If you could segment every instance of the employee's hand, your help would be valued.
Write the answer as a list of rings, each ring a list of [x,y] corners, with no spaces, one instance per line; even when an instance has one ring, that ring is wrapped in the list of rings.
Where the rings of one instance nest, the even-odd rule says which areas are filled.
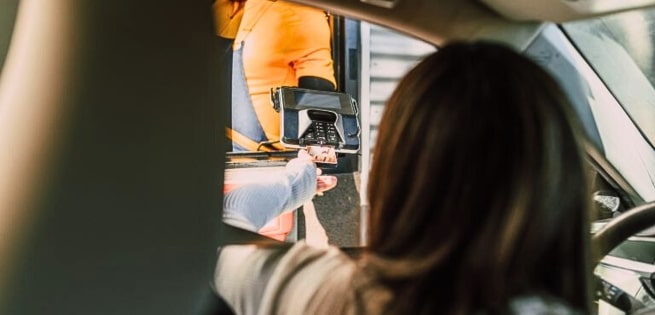
[[[337,179],[335,176],[321,175],[322,173],[321,169],[317,167],[317,194],[321,196],[323,192],[333,189],[337,184]]]

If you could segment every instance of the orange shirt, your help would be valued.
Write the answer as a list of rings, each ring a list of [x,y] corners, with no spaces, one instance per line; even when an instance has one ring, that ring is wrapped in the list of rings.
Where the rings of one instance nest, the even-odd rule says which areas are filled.
[[[243,8],[246,2],[227,0],[216,0],[213,4],[215,31],[217,36],[229,39],[234,39],[238,31],[241,20],[243,16]]]
[[[278,140],[280,136],[279,114],[273,110],[270,98],[270,88],[282,86],[298,86],[298,78],[305,76],[313,76],[328,80],[336,86],[331,51],[331,31],[325,11],[281,1],[259,0],[247,0],[239,28],[235,37],[234,48],[239,49],[243,45],[244,70],[250,95],[258,118],[268,138],[272,140]]]

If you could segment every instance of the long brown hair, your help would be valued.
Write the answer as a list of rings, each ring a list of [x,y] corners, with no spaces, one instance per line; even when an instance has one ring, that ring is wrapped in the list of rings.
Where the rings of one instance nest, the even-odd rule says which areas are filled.
[[[480,42],[450,44],[425,59],[405,76],[389,100],[381,123],[373,160],[368,193],[371,208],[368,265],[377,272],[379,282],[391,290],[394,297],[388,308],[388,313],[403,314],[467,314],[475,312],[501,312],[514,297],[535,294],[559,299],[574,309],[589,312],[589,243],[585,177],[581,150],[576,140],[578,131],[568,112],[568,103],[558,84],[543,70],[525,57],[499,44]]]

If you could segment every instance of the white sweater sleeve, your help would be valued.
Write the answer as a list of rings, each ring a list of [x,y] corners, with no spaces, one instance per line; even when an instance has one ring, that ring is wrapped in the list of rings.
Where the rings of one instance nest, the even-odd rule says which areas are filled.
[[[287,165],[283,173],[279,177],[260,182],[246,184],[227,192],[224,198],[223,220],[228,224],[243,228],[252,231],[257,231],[271,220],[285,211],[296,209],[313,197],[316,192],[316,168],[311,161],[292,159]]]
[[[213,286],[217,293],[221,295],[237,315],[303,315],[352,314],[352,304],[354,293],[352,286],[352,278],[356,270],[355,262],[334,247],[324,249],[312,248],[302,241],[291,246],[261,248],[254,245],[236,246],[227,246],[221,250],[215,271]]]

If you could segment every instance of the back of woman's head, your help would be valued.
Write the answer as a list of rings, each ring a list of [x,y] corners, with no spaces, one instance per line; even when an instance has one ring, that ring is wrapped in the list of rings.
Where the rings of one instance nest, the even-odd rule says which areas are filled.
[[[535,294],[560,298],[576,309],[587,310],[587,246],[586,187],[580,148],[576,141],[577,129],[568,114],[567,101],[556,82],[536,64],[505,46],[488,43],[457,43],[446,46],[424,60],[405,76],[390,99],[380,125],[368,191],[371,208],[369,264],[376,270],[381,282],[395,292],[390,312],[414,313],[440,310],[446,313],[467,313],[486,310],[499,311],[515,296]]]

